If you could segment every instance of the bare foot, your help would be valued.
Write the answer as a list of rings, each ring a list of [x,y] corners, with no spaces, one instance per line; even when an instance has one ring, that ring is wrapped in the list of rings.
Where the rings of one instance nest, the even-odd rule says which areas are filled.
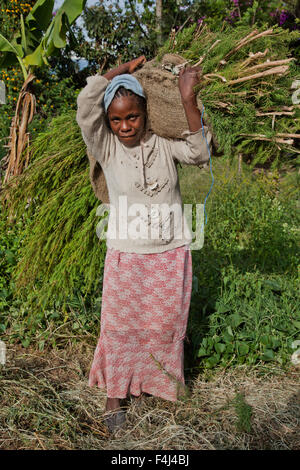
[[[109,411],[118,410],[120,409],[120,402],[119,398],[109,398],[107,397],[107,398],[106,404],[105,411]]]

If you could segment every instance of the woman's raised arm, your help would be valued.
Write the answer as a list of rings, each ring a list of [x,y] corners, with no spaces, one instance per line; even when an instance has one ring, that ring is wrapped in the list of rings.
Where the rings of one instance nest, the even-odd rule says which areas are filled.
[[[112,80],[115,76],[123,74],[130,74],[134,72],[138,67],[146,62],[146,57],[143,55],[126,63],[122,64],[116,68],[107,72],[107,73],[103,75],[107,80]]]
[[[140,65],[146,62],[145,56],[141,56],[126,63],[108,72],[102,76],[98,74],[87,78],[87,84],[79,94],[77,100],[77,121],[81,129],[83,137],[89,151],[96,160],[102,165],[107,164],[113,142],[111,136],[111,132],[106,125],[105,112],[103,105],[103,100],[106,88],[110,80],[117,75],[134,72]]]
[[[181,95],[182,102],[185,112],[190,131],[193,132],[198,131],[201,127],[201,114],[197,106],[196,95],[194,91],[194,87],[199,83],[199,76],[201,72],[201,67],[189,67],[180,70],[178,84]]]
[[[201,71],[201,67],[189,67],[180,71],[178,84],[181,95],[182,103],[184,107],[189,129],[182,134],[183,139],[173,140],[169,141],[170,150],[174,159],[182,163],[198,165],[208,162],[210,157],[212,136],[207,127],[204,125],[202,130],[201,115],[199,108],[198,110],[196,95],[193,88],[199,83],[199,76]]]

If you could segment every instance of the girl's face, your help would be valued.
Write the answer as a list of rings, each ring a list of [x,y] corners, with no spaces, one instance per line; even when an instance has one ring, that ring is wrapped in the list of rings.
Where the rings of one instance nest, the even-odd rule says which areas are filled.
[[[139,144],[145,128],[146,117],[145,113],[134,96],[122,96],[113,99],[108,109],[108,117],[112,132],[116,135],[123,144],[128,147],[133,147]]]

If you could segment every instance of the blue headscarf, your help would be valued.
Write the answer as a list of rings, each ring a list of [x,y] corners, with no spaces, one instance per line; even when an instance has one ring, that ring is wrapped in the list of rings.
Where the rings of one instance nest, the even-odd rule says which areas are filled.
[[[115,94],[119,87],[123,87],[134,92],[136,94],[142,97],[146,98],[142,87],[138,80],[130,74],[122,74],[114,77],[109,84],[106,89],[104,96],[104,103],[105,111],[106,113],[109,106],[115,95]]]

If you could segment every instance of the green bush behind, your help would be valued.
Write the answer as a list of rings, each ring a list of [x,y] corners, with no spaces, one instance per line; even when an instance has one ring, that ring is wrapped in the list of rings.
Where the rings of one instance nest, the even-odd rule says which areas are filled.
[[[241,176],[223,160],[215,159],[215,184],[207,202],[207,210],[208,222],[205,228],[205,241],[202,250],[193,252],[193,289],[188,330],[188,336],[192,345],[194,360],[198,357],[202,366],[209,367],[243,363],[255,364],[261,361],[274,361],[279,364],[287,364],[293,351],[292,342],[300,338],[300,308],[298,284],[299,250],[299,214],[296,201],[296,185],[298,177],[294,174],[294,181],[285,186],[285,192],[279,191],[284,185],[276,173],[266,176],[254,177],[248,170]],[[182,169],[183,197],[186,202],[204,202],[204,196],[208,189],[208,171],[200,178],[198,169],[198,188],[187,184],[191,179],[191,172],[197,170],[190,167]]]

